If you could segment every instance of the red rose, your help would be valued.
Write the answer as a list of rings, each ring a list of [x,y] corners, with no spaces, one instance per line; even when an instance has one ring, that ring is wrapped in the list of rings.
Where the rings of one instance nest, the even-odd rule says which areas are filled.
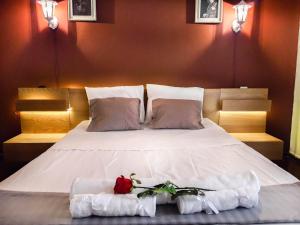
[[[121,176],[117,178],[116,181],[114,189],[114,193],[117,194],[125,194],[130,193],[133,187],[133,184],[131,179],[128,179],[123,176]]]

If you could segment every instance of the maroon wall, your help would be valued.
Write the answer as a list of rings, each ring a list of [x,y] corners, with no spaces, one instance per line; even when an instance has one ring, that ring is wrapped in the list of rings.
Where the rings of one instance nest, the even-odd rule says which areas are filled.
[[[235,35],[230,28],[234,13],[231,5],[239,2],[234,0],[224,1],[224,20],[222,24],[216,25],[193,24],[194,0],[97,0],[98,21],[89,23],[83,22],[67,22],[67,1],[60,1],[56,11],[61,24],[57,31],[49,30],[40,9],[35,0],[2,0],[0,10],[1,35],[0,40],[0,78],[1,84],[0,142],[19,132],[19,123],[14,107],[18,87],[35,87],[39,85],[45,85],[49,87],[77,87],[87,85],[110,85],[155,83],[186,86],[190,85],[211,88],[248,86],[270,88],[270,94],[273,104],[268,127],[269,132],[283,139],[288,143],[289,139],[293,94],[293,88],[295,72],[300,5],[298,1],[266,0],[252,2],[254,7],[250,10],[249,18],[242,33]]]

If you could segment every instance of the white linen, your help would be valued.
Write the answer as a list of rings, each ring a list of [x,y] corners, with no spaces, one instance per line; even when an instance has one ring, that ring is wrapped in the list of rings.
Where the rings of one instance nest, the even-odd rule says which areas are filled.
[[[171,180],[176,179],[181,180],[189,178],[198,179],[210,176],[232,174],[252,170],[256,173],[263,186],[270,185],[294,183],[298,181],[295,177],[288,173],[254,150],[232,137],[221,128],[209,120],[204,118],[203,123],[205,129],[195,130],[152,130],[147,128],[136,131],[119,131],[94,133],[86,132],[89,121],[84,121],[73,130],[67,134],[65,138],[53,146],[47,151],[35,159],[19,171],[0,183],[0,190],[39,192],[58,192],[69,193],[73,180],[77,177],[97,179],[114,179],[122,174],[127,176],[134,171],[139,178],[149,178]]]
[[[138,86],[125,86],[105,87],[94,87],[96,88],[90,87],[85,87],[86,92],[88,99],[89,104],[90,100],[100,98],[122,97],[127,98],[136,98],[140,99],[140,122],[143,123],[145,118],[144,97],[144,88],[143,84]]]
[[[143,216],[154,217],[156,210],[156,197],[137,198],[136,194],[117,195],[104,193],[94,195],[92,194],[74,195],[70,202],[70,211],[73,218],[79,218],[88,217],[92,215],[101,216],[136,216],[134,215]]]
[[[260,184],[255,172],[251,171],[246,171],[246,172],[234,174],[230,174],[218,176],[211,176],[201,179],[184,179],[180,180],[176,179],[170,180],[175,184],[180,187],[195,187],[213,190],[235,189],[244,188],[249,188],[253,190],[258,193],[260,189]],[[74,195],[83,194],[109,193],[113,194],[113,189],[115,184],[115,180],[111,179],[102,179],[80,178],[76,178],[72,184],[70,194],[70,199],[72,199]],[[164,179],[158,179],[150,178],[148,179],[141,179],[142,184],[136,186],[143,186],[150,187],[168,181]],[[157,204],[176,203],[171,200],[171,196],[165,194],[157,196]],[[145,190],[143,189],[133,189],[135,194]]]
[[[212,214],[213,213],[217,214],[221,211],[231,210],[238,207],[251,208],[258,206],[259,195],[259,191],[257,189],[249,187],[242,187],[244,188],[232,189],[227,189],[216,191],[209,192],[205,192],[205,196],[195,196],[189,195],[181,196],[177,198],[177,204],[180,214],[191,214],[204,211],[208,214]]]
[[[147,109],[146,122],[150,122],[152,117],[152,101],[159,98],[170,99],[179,99],[194,100],[201,101],[203,106],[204,90],[205,89],[198,87],[176,87],[161,85],[151,84],[147,84],[147,94],[148,98]]]

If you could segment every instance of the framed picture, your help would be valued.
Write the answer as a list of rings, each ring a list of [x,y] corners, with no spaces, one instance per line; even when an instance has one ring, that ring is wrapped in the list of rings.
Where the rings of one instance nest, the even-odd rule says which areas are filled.
[[[69,20],[76,21],[95,21],[97,20],[96,11],[96,0],[68,0],[68,14]]]
[[[223,0],[195,0],[195,23],[220,23],[222,22],[223,10]]]

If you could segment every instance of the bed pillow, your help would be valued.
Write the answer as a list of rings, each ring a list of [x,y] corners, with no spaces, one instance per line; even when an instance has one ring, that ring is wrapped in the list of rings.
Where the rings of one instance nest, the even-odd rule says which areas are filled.
[[[203,88],[195,87],[177,87],[167,86],[161,85],[147,84],[147,93],[148,97],[147,110],[146,122],[150,122],[152,117],[152,101],[156,99],[162,98],[163,99],[177,99],[194,100],[199,101],[203,104],[204,89]],[[201,119],[202,117],[202,108],[201,110]]]
[[[149,127],[155,129],[200,129],[204,128],[201,122],[201,110],[202,106],[201,101],[192,100],[172,99],[157,99],[152,101],[152,119],[149,124]]]
[[[138,86],[126,86],[106,87],[98,87],[94,88],[90,87],[85,87],[85,88],[89,103],[90,103],[92,99],[99,99],[116,97],[131,98],[138,98],[140,101],[140,108],[139,106],[140,114],[140,122],[143,123],[145,118],[144,97],[144,88],[143,84]]]
[[[139,124],[140,116],[139,118],[140,110],[139,112],[140,104],[140,99],[136,98],[120,98],[116,97],[114,98],[96,99],[92,99],[90,103],[90,110],[92,117],[91,121],[87,129],[88,132],[114,131],[121,130],[134,130],[141,129],[140,122]]]

